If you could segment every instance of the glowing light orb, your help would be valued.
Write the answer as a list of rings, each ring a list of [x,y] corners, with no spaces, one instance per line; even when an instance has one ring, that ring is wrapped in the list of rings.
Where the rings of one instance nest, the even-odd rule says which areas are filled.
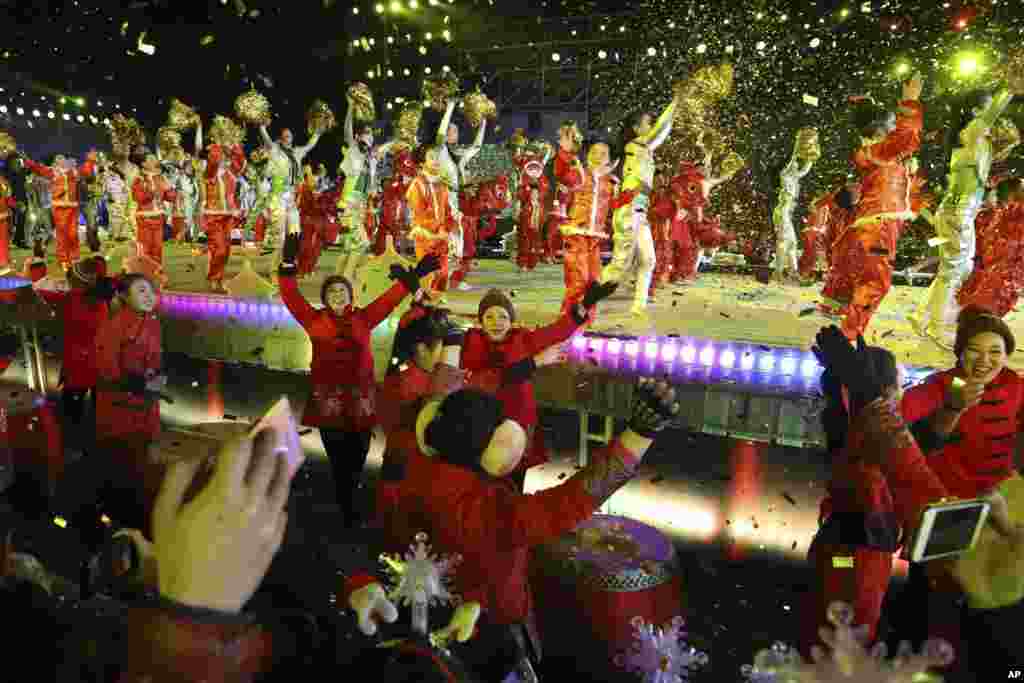
[[[688,345],[682,349],[680,356],[685,363],[693,363],[697,355],[697,351],[695,347]]]
[[[730,369],[734,367],[736,358],[735,353],[730,350],[724,350],[719,357],[719,363],[723,368]]]
[[[706,366],[710,366],[713,364],[715,355],[713,347],[709,346],[701,351],[700,357],[700,361],[702,365]]]

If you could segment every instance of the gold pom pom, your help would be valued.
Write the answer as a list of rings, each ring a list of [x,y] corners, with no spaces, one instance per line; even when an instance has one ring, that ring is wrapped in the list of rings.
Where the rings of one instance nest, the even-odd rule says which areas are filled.
[[[497,116],[497,111],[495,103],[479,90],[469,95],[464,99],[464,114],[471,127],[478,128],[485,119],[495,119]]]
[[[214,120],[210,130],[210,138],[215,144],[226,147],[231,147],[242,144],[246,136],[246,129],[228,117],[217,115]]]
[[[10,134],[5,131],[0,130],[0,159],[5,159],[16,151],[16,141]]]
[[[738,154],[734,150],[725,157],[721,163],[720,170],[721,175],[726,178],[731,178],[746,166],[745,160]]]
[[[135,119],[129,118],[119,113],[111,117],[111,122],[109,128],[112,144],[115,148],[127,146],[129,148],[146,144],[146,136],[143,128]]]
[[[396,125],[396,139],[400,142],[409,147],[415,147],[418,143],[418,133],[423,111],[423,106],[418,102],[407,104],[400,113]]]
[[[269,160],[269,153],[266,147],[260,147],[253,150],[250,155],[250,162],[257,165],[265,163]]]
[[[991,132],[991,140],[993,148],[993,160],[997,162],[1002,162],[1009,158],[1014,149],[1020,144],[1020,134],[1019,130],[1013,121],[1007,117],[1002,117],[996,123]]]
[[[336,122],[335,115],[326,103],[321,100],[315,100],[307,113],[307,121],[308,131],[311,136],[317,133],[324,133],[332,129],[336,126]]]
[[[422,95],[432,109],[443,113],[451,101],[457,98],[459,91],[459,80],[451,71],[434,78],[424,80],[422,86]]]
[[[798,158],[807,162],[816,162],[821,156],[821,152],[818,132],[816,128],[803,128],[798,131],[796,137],[796,149]]]
[[[1005,70],[1007,86],[1013,94],[1020,96],[1024,94],[1024,49],[1018,49],[1010,53],[1009,57],[1005,66]]]
[[[269,125],[271,119],[270,104],[266,97],[253,89],[237,97],[234,106],[236,114],[245,124],[258,126],[263,125]]]
[[[181,148],[181,133],[168,126],[166,126],[159,129],[157,136],[157,144],[161,152],[168,152],[176,148]]]
[[[167,126],[177,131],[182,132],[195,128],[199,123],[200,119],[198,114],[194,109],[175,98],[171,100]]]
[[[372,93],[366,84],[362,83],[355,83],[349,87],[347,93],[348,97],[351,101],[354,108],[353,115],[356,120],[367,122],[375,121],[375,108]]]

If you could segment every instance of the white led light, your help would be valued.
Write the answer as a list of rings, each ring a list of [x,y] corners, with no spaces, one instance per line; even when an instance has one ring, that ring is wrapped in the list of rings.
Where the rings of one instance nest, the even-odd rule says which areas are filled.
[[[797,367],[797,362],[795,358],[791,356],[786,356],[781,360],[780,367],[781,373],[785,375],[791,375],[795,374]]]
[[[801,369],[802,374],[806,377],[813,377],[817,372],[819,366],[817,362],[814,358],[807,358],[802,362]]]
[[[573,348],[580,350],[585,349],[587,342],[585,336],[580,335],[573,338],[572,343]]]
[[[707,366],[711,366],[714,361],[715,354],[714,350],[712,346],[708,346],[700,352],[700,361],[702,365]]]
[[[657,357],[658,351],[658,346],[657,342],[648,342],[645,346],[645,355],[649,358],[653,358]]]
[[[589,342],[589,348],[595,351],[599,351],[603,348],[604,344],[604,340],[600,338],[591,338]]]
[[[622,347],[622,341],[613,338],[608,341],[607,347],[607,351],[612,354],[617,354],[621,351]]]
[[[741,362],[741,368],[746,371],[752,370],[755,364],[755,357],[752,352],[748,352],[743,355]]]
[[[687,345],[681,350],[680,357],[683,362],[688,364],[693,363],[696,358],[697,354],[696,348],[691,345]]]
[[[628,355],[632,356],[636,356],[639,352],[639,344],[634,341],[628,341],[625,345],[625,351]]]
[[[678,352],[677,346],[673,343],[666,343],[662,348],[662,352],[661,356],[664,361],[669,362],[673,361],[676,357]]]
[[[607,52],[604,50],[599,50],[598,55],[599,59],[605,59],[607,56]]]
[[[770,372],[774,371],[776,363],[775,356],[771,353],[765,353],[760,355],[759,368],[762,372]]]

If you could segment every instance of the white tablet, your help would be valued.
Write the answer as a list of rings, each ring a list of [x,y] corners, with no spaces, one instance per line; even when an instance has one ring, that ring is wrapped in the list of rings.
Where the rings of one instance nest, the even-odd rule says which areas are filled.
[[[910,562],[922,562],[954,556],[969,550],[974,546],[987,519],[991,507],[988,501],[975,499],[935,503],[924,510],[919,527],[908,547]]]

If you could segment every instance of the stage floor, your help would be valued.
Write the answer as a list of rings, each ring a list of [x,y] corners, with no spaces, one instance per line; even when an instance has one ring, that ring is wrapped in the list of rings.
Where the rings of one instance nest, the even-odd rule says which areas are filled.
[[[680,287],[668,286],[659,291],[646,316],[637,318],[629,313],[633,288],[627,285],[601,306],[599,318],[591,332],[624,336],[678,336],[786,347],[808,348],[817,330],[828,321],[815,313],[815,305],[820,299],[820,286],[808,287],[758,283],[752,276],[703,272],[695,284]],[[542,265],[532,272],[521,274],[513,262],[505,260],[479,260],[479,266],[469,277],[470,292],[453,291],[446,294],[447,304],[455,313],[474,318],[479,300],[487,289],[495,287],[508,291],[516,306],[519,322],[533,326],[552,320],[558,315],[563,291],[562,265]],[[924,298],[927,287],[894,286],[869,328],[868,341],[892,350],[901,362],[917,366],[948,367],[953,361],[952,354],[915,335],[906,318]],[[164,265],[170,282],[168,290],[181,293],[207,293],[206,274],[207,257],[199,245],[166,244]],[[310,300],[318,303],[320,283],[337,269],[338,251],[326,251],[322,257],[316,274],[301,281],[301,289]],[[265,275],[269,269],[271,256],[263,256],[258,248],[234,248],[226,281],[238,274],[247,259],[255,271]],[[131,242],[105,248],[112,270],[119,270],[121,259],[135,252]],[[380,268],[368,268],[378,274],[367,277],[368,287],[358,287],[360,301],[370,297],[387,282]],[[1014,311],[1006,319],[1016,334],[1024,338],[1024,313]],[[1017,353],[1011,360],[1011,367],[1024,371],[1024,355]],[[50,248],[50,275],[60,276]],[[23,263],[29,252],[15,249],[16,263]]]

